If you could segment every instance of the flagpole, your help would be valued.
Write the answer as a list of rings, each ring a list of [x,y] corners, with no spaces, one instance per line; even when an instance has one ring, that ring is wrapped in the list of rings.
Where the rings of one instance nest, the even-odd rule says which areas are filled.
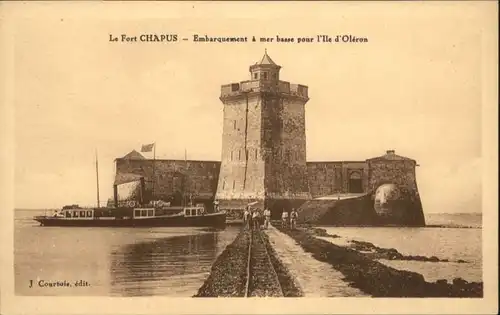
[[[98,158],[97,149],[95,149],[95,153],[96,161],[95,163],[96,167],[96,175],[97,193],[97,208],[100,208],[100,204],[99,187],[99,180],[98,163]]]

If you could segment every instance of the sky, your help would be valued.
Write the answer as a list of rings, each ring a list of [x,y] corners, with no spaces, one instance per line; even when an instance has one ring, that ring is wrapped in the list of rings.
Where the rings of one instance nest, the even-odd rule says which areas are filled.
[[[479,17],[476,11],[449,7],[445,11],[422,5],[393,7],[364,3],[362,8],[354,4],[335,10],[339,4],[317,3],[318,7],[305,11],[286,9],[278,4],[269,4],[264,11],[258,4],[232,3],[240,9],[232,15],[222,3],[204,3],[169,11],[167,2],[152,15],[119,18],[123,12],[117,9],[116,14],[78,14],[67,9],[16,20],[13,39],[14,73],[15,208],[59,208],[66,204],[94,205],[96,201],[95,153],[98,152],[101,201],[111,197],[114,172],[114,160],[147,143],[157,142],[156,156],[160,158],[184,158],[185,149],[189,159],[220,160],[223,106],[219,99],[221,85],[249,79],[248,67],[260,59],[266,48],[271,58],[282,67],[280,79],[309,86],[309,101],[306,105],[307,160],[362,160],[383,154],[388,150],[418,160],[417,181],[425,212],[481,212],[482,152],[481,80],[482,54],[481,30],[473,24]],[[294,37],[347,34],[368,38],[368,43],[318,43],[298,44],[276,43],[193,43],[191,39],[194,34],[216,36]],[[109,35],[136,34],[176,34],[191,40],[172,43],[109,43]],[[328,15],[321,6],[331,6]],[[184,12],[181,20],[174,12]]]

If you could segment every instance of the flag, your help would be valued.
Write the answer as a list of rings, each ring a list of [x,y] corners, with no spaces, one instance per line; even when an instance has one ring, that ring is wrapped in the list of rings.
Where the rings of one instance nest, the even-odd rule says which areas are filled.
[[[152,151],[155,144],[156,143],[154,143],[150,144],[142,145],[141,152],[150,152]]]

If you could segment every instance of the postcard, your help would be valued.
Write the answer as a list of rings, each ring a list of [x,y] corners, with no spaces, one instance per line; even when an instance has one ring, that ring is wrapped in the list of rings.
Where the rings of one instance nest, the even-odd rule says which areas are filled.
[[[0,6],[2,107],[2,223],[1,312],[7,314],[289,314],[405,313],[480,314],[496,313],[498,289],[497,103],[498,5],[494,2],[125,2],[40,2],[2,2]]]

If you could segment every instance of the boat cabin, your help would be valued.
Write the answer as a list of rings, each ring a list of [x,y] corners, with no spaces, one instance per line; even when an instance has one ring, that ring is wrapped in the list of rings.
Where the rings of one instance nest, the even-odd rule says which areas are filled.
[[[134,208],[133,217],[135,218],[139,218],[154,217],[155,215],[155,209],[153,208],[136,208],[135,210]]]
[[[92,209],[64,209],[63,212],[65,218],[94,218],[94,210]]]
[[[200,216],[205,214],[205,208],[203,207],[189,207],[184,209],[184,216]]]

